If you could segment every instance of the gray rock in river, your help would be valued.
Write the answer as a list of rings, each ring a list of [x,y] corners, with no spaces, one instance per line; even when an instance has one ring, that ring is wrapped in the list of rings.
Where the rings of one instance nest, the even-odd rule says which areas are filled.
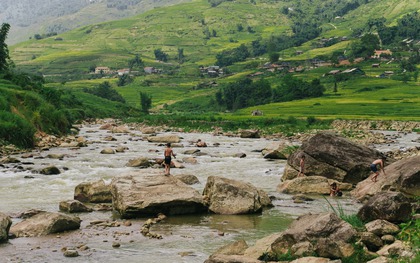
[[[0,212],[0,243],[4,242],[8,240],[8,235],[12,222],[10,217]]]
[[[303,142],[301,148],[289,156],[282,180],[287,180],[295,178],[299,170],[300,157],[303,153],[306,157],[305,164],[305,170],[304,174],[307,176],[322,176],[342,182],[355,184],[365,179],[369,176],[370,172],[369,166],[372,161],[381,157],[383,155],[378,151],[370,148],[353,142],[332,132],[320,132],[309,139]],[[388,163],[394,161],[388,159]]]
[[[10,229],[11,233],[18,237],[33,237],[45,235],[62,232],[66,231],[79,229],[81,221],[79,217],[71,216],[60,213],[42,212],[37,214],[14,225]]]
[[[129,173],[125,175],[114,177],[111,183],[111,190],[114,208],[120,213],[123,218],[130,218],[147,215],[155,215],[159,213],[163,213],[167,215],[188,214],[200,213],[206,210],[202,196],[198,191],[172,176],[165,176],[161,171],[152,169],[147,169]]]
[[[111,188],[109,184],[108,186],[103,179],[97,181],[87,182],[83,182],[76,186],[74,194],[74,199],[82,202],[101,203],[108,203],[112,202]]]
[[[207,200],[209,205],[209,208],[212,212],[220,214],[245,214],[261,212],[264,207],[272,206],[271,200],[265,192],[248,183],[216,176],[209,176],[203,193]]]
[[[389,165],[390,166],[385,165],[385,171],[386,175],[380,174],[377,179],[377,182],[373,182],[369,179],[360,182],[352,192],[352,195],[360,201],[364,201],[384,190],[391,189],[401,192],[409,196],[420,196],[420,155],[412,157],[406,158],[395,162]]]

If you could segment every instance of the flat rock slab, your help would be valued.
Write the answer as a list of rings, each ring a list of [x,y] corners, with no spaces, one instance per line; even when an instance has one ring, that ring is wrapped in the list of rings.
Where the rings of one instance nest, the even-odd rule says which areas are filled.
[[[113,201],[114,209],[120,213],[123,218],[130,218],[148,215],[156,215],[161,212],[167,215],[189,214],[200,213],[206,210],[206,206],[204,204],[202,195],[196,190],[172,176],[165,176],[161,171],[152,169],[144,170],[133,172],[120,176],[114,177],[111,183],[111,190]]]

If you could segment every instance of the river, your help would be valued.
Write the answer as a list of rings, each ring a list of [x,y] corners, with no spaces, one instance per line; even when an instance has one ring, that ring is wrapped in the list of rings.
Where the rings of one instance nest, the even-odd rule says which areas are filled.
[[[330,210],[329,202],[317,195],[314,201],[297,204],[293,202],[291,195],[277,193],[276,188],[280,181],[286,160],[264,160],[260,151],[272,141],[265,139],[248,139],[200,133],[172,133],[180,136],[183,147],[174,148],[178,160],[191,155],[183,154],[186,150],[196,148],[192,143],[200,139],[210,146],[199,150],[207,155],[197,156],[198,164],[185,164],[185,169],[171,169],[172,174],[192,174],[198,177],[200,183],[192,186],[202,193],[208,176],[215,175],[248,182],[264,190],[271,196],[275,197],[274,207],[255,215],[217,215],[211,214],[180,216],[173,216],[153,226],[151,231],[162,235],[164,239],[149,239],[140,234],[140,229],[146,218],[131,219],[132,225],[108,228],[91,227],[89,223],[94,220],[122,220],[113,212],[76,213],[82,220],[81,230],[44,237],[11,239],[6,243],[0,245],[0,262],[157,262],[161,263],[178,262],[192,263],[204,261],[212,253],[220,247],[233,241],[244,238],[250,246],[259,238],[284,230],[297,216],[311,212],[321,212]],[[33,151],[33,157],[23,159],[21,155],[12,156],[24,162],[16,165],[9,164],[0,169],[0,212],[12,215],[31,209],[36,209],[57,212],[59,201],[73,199],[74,187],[82,182],[97,180],[101,178],[108,182],[115,176],[138,169],[126,166],[128,160],[140,157],[162,157],[164,146],[147,142],[140,131],[131,130],[130,134],[112,134],[106,130],[100,130],[98,125],[83,125],[79,134],[90,142],[87,147],[75,149],[59,147],[52,148],[47,151]],[[346,197],[334,200],[327,197],[334,206],[339,206],[347,213],[356,213],[360,206],[356,201]],[[80,257],[75,258],[65,258],[60,250],[64,247],[79,247],[83,245],[88,246],[87,250],[79,250]],[[43,175],[31,171],[50,165],[56,165],[62,172],[58,175]],[[128,149],[124,152],[104,155],[99,152],[106,147],[115,148],[122,145]],[[49,154],[65,154],[62,160],[45,158]],[[104,137],[112,135],[117,141],[105,141]],[[238,153],[246,153],[246,158],[232,157]],[[117,248],[112,247],[112,242],[119,242],[121,246]],[[18,218],[13,218],[14,223],[19,222]]]

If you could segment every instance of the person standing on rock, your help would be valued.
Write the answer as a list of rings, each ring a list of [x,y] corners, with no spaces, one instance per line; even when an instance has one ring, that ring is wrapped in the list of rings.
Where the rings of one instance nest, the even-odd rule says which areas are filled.
[[[381,170],[383,173],[385,177],[386,175],[384,169],[384,162],[386,158],[384,157],[381,158],[376,160],[372,162],[372,164],[370,166],[371,171],[375,174],[374,175],[371,180],[374,182],[378,181],[377,180],[377,178]],[[378,170],[378,166],[379,164],[379,168]]]
[[[169,143],[167,143],[166,146],[164,153],[164,157],[165,171],[165,175],[170,175],[170,170],[172,155],[175,159],[176,157],[176,156],[171,148],[171,144]]]
[[[300,157],[300,166],[299,170],[298,177],[303,176],[304,176],[305,159],[305,155],[303,153]]]

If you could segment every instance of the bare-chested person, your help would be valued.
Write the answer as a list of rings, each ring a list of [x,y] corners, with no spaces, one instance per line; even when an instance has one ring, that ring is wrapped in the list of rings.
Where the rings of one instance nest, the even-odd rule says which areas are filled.
[[[298,177],[303,176],[304,176],[305,164],[305,155],[303,154],[300,156],[299,169]]]
[[[384,162],[386,158],[384,157],[381,158],[376,160],[372,162],[372,164],[370,166],[371,171],[374,173],[374,176],[370,179],[374,182],[376,182],[378,176],[381,170],[385,176],[386,175],[384,169]],[[379,164],[379,168],[378,170],[378,166]]]
[[[170,175],[170,168],[172,156],[175,158],[176,158],[176,156],[171,148],[171,144],[169,143],[167,143],[166,146],[164,153],[164,157],[165,171],[165,175]]]

